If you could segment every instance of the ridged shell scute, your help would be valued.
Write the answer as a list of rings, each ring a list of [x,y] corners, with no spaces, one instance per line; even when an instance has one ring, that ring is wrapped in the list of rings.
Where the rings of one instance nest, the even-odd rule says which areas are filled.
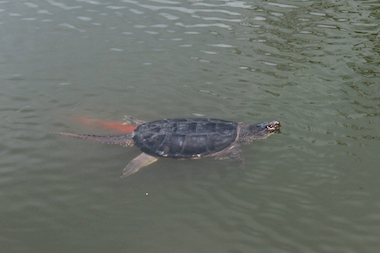
[[[237,139],[237,129],[238,123],[234,122],[215,119],[196,118],[194,119],[168,119],[155,121],[142,124],[135,130],[135,134],[133,138],[135,145],[141,149],[141,151],[150,155],[171,158],[196,158],[206,156],[216,152],[220,151],[229,146]]]

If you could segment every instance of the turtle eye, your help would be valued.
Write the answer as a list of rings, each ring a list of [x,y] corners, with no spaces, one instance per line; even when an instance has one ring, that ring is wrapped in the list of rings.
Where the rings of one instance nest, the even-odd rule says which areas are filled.
[[[275,126],[272,124],[271,124],[267,126],[267,128],[270,132],[271,131],[275,130]]]

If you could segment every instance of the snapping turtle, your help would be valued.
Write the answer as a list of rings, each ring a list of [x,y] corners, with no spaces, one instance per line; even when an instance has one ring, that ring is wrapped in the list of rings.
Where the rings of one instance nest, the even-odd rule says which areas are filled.
[[[156,161],[158,157],[181,159],[195,159],[205,157],[212,157],[218,159],[224,159],[229,158],[242,163],[240,144],[245,144],[257,139],[264,139],[276,131],[280,129],[280,122],[274,121],[252,125],[216,119],[204,118],[168,119],[146,122],[131,117],[127,119],[129,125],[137,128],[130,133],[122,135],[111,136],[84,135],[65,133],[55,133],[58,134],[110,144],[118,144],[124,146],[131,146],[135,145],[143,152],[127,165],[123,171],[123,176],[128,176],[136,172],[141,168],[150,164]]]

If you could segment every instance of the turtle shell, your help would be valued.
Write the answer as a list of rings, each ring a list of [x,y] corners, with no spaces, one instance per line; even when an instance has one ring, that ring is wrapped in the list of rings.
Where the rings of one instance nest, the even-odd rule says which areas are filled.
[[[145,123],[137,127],[133,139],[136,146],[140,148],[142,152],[154,156],[173,158],[194,158],[206,156],[224,149],[236,140],[238,123],[215,119],[199,118],[193,119],[166,119]]]

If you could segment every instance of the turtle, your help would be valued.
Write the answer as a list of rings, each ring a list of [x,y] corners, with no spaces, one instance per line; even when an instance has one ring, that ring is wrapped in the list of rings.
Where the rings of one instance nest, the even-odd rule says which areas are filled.
[[[97,135],[74,134],[58,132],[57,134],[109,144],[118,144],[126,147],[135,145],[143,152],[135,158],[124,168],[122,177],[130,176],[135,173],[140,169],[154,162],[159,158],[188,159],[196,159],[205,157],[209,157],[217,159],[232,159],[243,165],[243,159],[240,146],[251,142],[255,140],[264,139],[280,129],[280,121],[273,121],[256,124],[248,124],[210,118],[192,118],[164,119],[148,122],[136,119],[132,117],[128,117],[126,123],[135,130],[127,134],[103,136]]]

